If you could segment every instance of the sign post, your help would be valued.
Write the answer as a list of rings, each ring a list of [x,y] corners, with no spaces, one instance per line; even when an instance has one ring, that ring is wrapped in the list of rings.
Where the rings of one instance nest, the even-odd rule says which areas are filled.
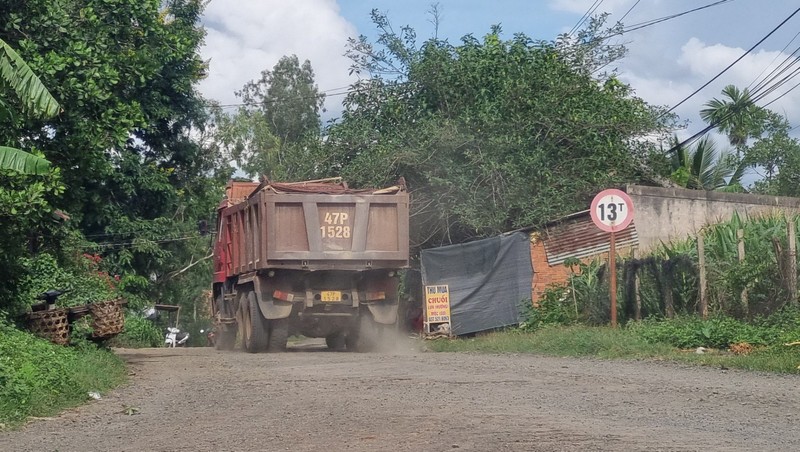
[[[593,199],[590,210],[590,214],[594,223],[599,229],[610,233],[609,266],[610,276],[609,292],[611,305],[611,324],[613,328],[617,328],[616,277],[616,241],[615,233],[628,227],[633,219],[634,207],[631,198],[623,191],[616,189],[607,189],[597,194]]]

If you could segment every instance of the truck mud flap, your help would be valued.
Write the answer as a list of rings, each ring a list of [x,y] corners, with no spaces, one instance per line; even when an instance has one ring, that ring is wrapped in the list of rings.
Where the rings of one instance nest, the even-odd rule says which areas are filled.
[[[393,303],[390,304],[386,303],[376,303],[372,304],[368,304],[367,306],[375,321],[375,322],[388,325],[396,323],[397,319],[398,305]]]
[[[290,316],[293,306],[291,302],[276,301],[272,298],[272,294],[269,290],[269,285],[265,283],[262,283],[262,276],[258,275],[251,279],[254,287],[256,296],[260,310],[264,317],[269,320],[286,318]],[[263,292],[267,289],[268,293]]]

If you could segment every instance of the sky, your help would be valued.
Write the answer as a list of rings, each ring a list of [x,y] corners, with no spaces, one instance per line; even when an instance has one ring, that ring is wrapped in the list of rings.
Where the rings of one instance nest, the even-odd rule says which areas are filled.
[[[342,91],[357,79],[349,74],[350,62],[344,55],[348,38],[364,35],[374,42],[377,32],[369,16],[373,8],[387,14],[395,29],[408,25],[415,29],[420,43],[435,34],[429,11],[435,2],[440,12],[439,38],[458,45],[462,36],[469,34],[481,39],[495,23],[502,27],[504,38],[511,39],[515,33],[523,33],[534,39],[553,40],[561,33],[568,33],[593,6],[595,14],[607,12],[611,23],[621,20],[626,28],[710,4],[716,0],[407,0],[210,0],[203,19],[207,34],[201,56],[210,61],[209,75],[198,87],[204,96],[226,105],[240,102],[234,95],[247,81],[258,78],[261,71],[270,70],[282,56],[296,54],[301,61],[308,59],[311,63],[319,89],[328,93],[323,119],[336,118],[341,110]],[[730,0],[714,6],[624,34],[618,39],[630,49],[628,55],[613,66],[621,80],[632,87],[636,95],[651,104],[673,107],[711,79],[779,25],[800,7],[800,2],[777,0]],[[685,138],[704,127],[698,115],[704,103],[720,95],[723,86],[752,87],[800,46],[800,17],[798,13],[715,81],[674,110],[689,126],[678,135]],[[762,106],[788,91],[790,92],[767,107],[786,116],[793,125],[800,125],[800,89],[790,90],[800,80],[799,76],[759,102]]]

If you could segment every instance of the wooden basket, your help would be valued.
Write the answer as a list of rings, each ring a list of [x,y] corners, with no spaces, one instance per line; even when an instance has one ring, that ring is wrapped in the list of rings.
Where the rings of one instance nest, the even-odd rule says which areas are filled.
[[[59,345],[67,345],[69,341],[68,309],[65,308],[61,309],[37,311],[28,314],[28,327],[31,332],[36,335]]]
[[[93,319],[92,324],[93,331],[92,338],[109,338],[118,334],[123,331],[124,325],[124,316],[121,299],[107,301],[91,303],[89,309]]]

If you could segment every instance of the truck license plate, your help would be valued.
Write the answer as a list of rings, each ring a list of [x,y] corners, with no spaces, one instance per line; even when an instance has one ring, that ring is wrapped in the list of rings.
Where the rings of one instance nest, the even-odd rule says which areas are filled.
[[[321,291],[321,302],[338,302],[342,299],[340,291]]]

